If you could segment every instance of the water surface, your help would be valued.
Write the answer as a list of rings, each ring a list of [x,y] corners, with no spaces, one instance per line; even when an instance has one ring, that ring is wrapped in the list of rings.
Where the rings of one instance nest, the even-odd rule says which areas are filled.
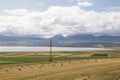
[[[22,46],[12,47],[8,46],[10,47],[6,46],[0,46],[0,52],[39,52],[46,51],[50,51],[50,47],[24,47]],[[105,48],[96,48],[82,47],[52,47],[52,50],[55,51],[81,51],[94,50],[109,50],[111,49]]]

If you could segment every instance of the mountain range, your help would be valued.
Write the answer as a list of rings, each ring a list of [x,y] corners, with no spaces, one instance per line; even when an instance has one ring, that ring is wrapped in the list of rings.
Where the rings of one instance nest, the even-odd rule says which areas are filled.
[[[59,34],[52,37],[48,38],[43,38],[35,35],[19,36],[14,36],[0,35],[0,46],[49,46],[49,43],[50,39],[52,40],[52,44],[53,46],[62,47],[120,47],[120,36],[116,36],[102,35],[97,36],[90,34],[80,34],[70,35],[65,37]]]

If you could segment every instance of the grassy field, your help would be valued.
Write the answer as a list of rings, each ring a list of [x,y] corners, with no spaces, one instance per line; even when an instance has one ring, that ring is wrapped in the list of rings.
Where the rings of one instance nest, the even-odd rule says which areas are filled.
[[[69,51],[53,52],[52,54],[52,58],[55,63],[55,61],[68,60],[76,60],[91,59],[97,59],[112,58],[119,58],[120,56],[120,50],[112,50],[110,51]],[[24,63],[39,62],[48,62],[49,60],[49,53],[47,52],[1,52],[0,55],[0,64],[4,64],[19,63]]]
[[[53,52],[52,55],[53,61],[51,62],[49,62],[49,53],[47,52],[1,52],[0,55],[0,80],[120,80],[120,50],[108,50],[103,51],[65,51]]]

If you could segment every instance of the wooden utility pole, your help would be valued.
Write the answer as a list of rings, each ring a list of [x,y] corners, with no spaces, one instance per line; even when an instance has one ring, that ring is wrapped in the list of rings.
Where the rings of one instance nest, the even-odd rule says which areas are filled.
[[[52,62],[52,39],[50,39],[50,47],[49,58],[49,62]]]

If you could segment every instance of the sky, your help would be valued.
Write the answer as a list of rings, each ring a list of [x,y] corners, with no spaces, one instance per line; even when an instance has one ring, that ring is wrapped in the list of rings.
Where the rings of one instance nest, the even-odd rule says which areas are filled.
[[[120,0],[0,0],[0,35],[8,35],[12,36],[21,35],[37,35],[41,37],[50,37],[55,35],[60,34],[64,36],[78,34],[86,34],[101,35],[105,35],[120,36]]]

